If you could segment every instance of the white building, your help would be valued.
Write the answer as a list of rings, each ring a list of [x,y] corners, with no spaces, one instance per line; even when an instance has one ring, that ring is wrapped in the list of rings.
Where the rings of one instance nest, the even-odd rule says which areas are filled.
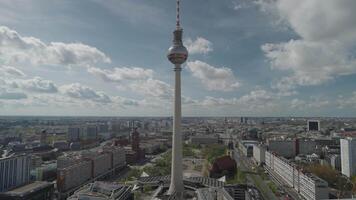
[[[351,138],[349,137],[345,139],[340,139],[341,159],[341,170],[342,174],[346,175],[348,177],[352,177],[350,176],[356,175],[356,138]]]
[[[5,158],[1,158],[0,161],[0,192],[5,192],[9,190],[25,184],[29,183],[30,179],[30,175],[31,157],[26,155],[18,155],[20,156],[16,156]]]
[[[266,160],[265,162],[268,172],[274,175],[276,175],[283,180],[286,184],[292,188],[301,195],[304,199],[309,200],[329,199],[329,191],[327,182],[312,174],[304,173],[286,159],[282,157],[277,156],[270,152],[266,150]]]
[[[256,162],[256,163],[260,165],[265,163],[265,157],[266,147],[262,145],[254,145],[253,148],[253,157]]]

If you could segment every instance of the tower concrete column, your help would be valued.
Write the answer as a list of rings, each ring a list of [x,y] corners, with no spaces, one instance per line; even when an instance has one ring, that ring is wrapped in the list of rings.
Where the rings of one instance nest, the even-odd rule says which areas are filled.
[[[181,123],[181,69],[182,71],[181,65],[187,60],[188,56],[188,52],[182,41],[183,30],[180,26],[179,11],[179,6],[180,2],[177,0],[177,15],[176,28],[173,33],[173,46],[170,47],[168,51],[167,57],[172,64],[174,64],[175,79],[174,100],[173,130],[172,141],[172,153],[171,174],[171,178],[170,187],[168,191],[168,196],[173,194],[179,199],[183,199],[184,193],[183,175],[182,164],[182,146]]]
[[[172,147],[172,155],[171,176],[171,180],[169,189],[168,194],[176,193],[178,197],[182,198],[184,189],[183,181],[182,158],[182,146],[181,123],[181,64],[176,64],[174,69],[175,73],[175,80],[174,103],[174,109],[173,124]]]

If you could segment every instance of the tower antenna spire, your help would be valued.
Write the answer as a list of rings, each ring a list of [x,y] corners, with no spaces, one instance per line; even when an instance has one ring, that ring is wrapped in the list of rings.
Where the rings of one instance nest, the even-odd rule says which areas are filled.
[[[180,29],[180,0],[176,0],[176,28],[179,29]]]

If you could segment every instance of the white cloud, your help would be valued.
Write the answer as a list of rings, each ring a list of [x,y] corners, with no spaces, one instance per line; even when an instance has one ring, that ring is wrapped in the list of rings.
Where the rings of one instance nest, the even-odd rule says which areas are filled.
[[[291,71],[291,74],[287,77],[290,87],[314,85],[319,85],[332,80],[337,77],[356,73],[356,60],[354,54],[356,39],[356,27],[354,21],[356,14],[354,11],[356,7],[356,1],[342,0],[338,1],[330,0],[326,0],[322,2],[315,0],[302,0],[298,1],[290,0],[278,0],[274,1],[259,1],[269,5],[266,9],[272,8],[279,16],[285,20],[288,24],[301,38],[286,42],[262,45],[262,49],[270,62],[272,69]]]
[[[88,71],[93,74],[99,77],[105,81],[119,82],[127,80],[142,80],[150,78],[152,78],[153,74],[153,70],[136,67],[132,67],[130,68],[126,67],[122,67],[120,68],[115,68],[112,70],[108,70],[96,68],[89,68]]]
[[[313,108],[320,108],[328,105],[331,103],[327,100],[324,100],[320,98],[315,97],[311,97],[310,99],[306,101],[307,100],[296,99],[298,98],[293,99],[290,103],[290,106],[292,109],[305,110]]]
[[[162,81],[154,79],[146,79],[148,80],[134,82],[130,84],[130,88],[136,92],[137,92],[149,98],[157,98],[161,100],[163,100],[172,99],[173,95],[173,90],[170,85]]]
[[[259,112],[260,110],[264,110],[269,109],[274,107],[276,102],[275,101],[277,98],[274,94],[262,89],[256,89],[258,90],[254,90],[247,94],[242,96],[239,98],[228,98],[230,99],[223,98],[219,98],[207,96],[207,97],[197,104],[200,105],[208,107],[215,106],[226,106],[240,110],[248,111],[252,111]]]
[[[337,103],[339,108],[352,108],[356,109],[356,91],[354,91],[350,97],[347,97],[341,96],[337,99]]]
[[[237,89],[240,85],[233,73],[233,72],[230,68],[224,67],[220,67],[220,68],[212,66],[208,64],[198,60],[195,60],[197,61],[187,63],[188,69],[192,72],[193,76],[199,79],[207,90],[227,91],[231,91]]]
[[[50,80],[45,80],[39,77],[33,77],[35,78],[24,80],[19,80],[13,81],[9,84],[14,88],[19,88],[25,90],[34,92],[49,93],[55,93],[59,90],[58,89],[55,83]]]
[[[96,48],[80,43],[70,43],[52,42],[47,44],[37,38],[31,37],[23,37],[14,30],[12,30],[4,26],[0,26],[0,54],[6,63],[10,64],[23,63],[30,63],[34,65],[90,65],[98,63],[111,63],[110,58],[108,57],[102,52]]]
[[[189,53],[192,54],[208,54],[208,53],[213,51],[212,43],[208,40],[202,37],[197,37],[196,40],[191,40],[193,39],[189,38],[184,42],[187,48]]]
[[[104,93],[100,91],[96,91],[93,89],[89,87],[82,85],[78,83],[74,83],[72,84],[64,85],[60,87],[60,89],[61,93],[66,95],[72,98],[77,99],[92,101],[102,103],[108,103],[112,102],[111,98],[107,95]]]
[[[26,76],[25,73],[18,69],[12,66],[0,65],[0,75],[5,76],[3,75],[8,76],[13,76],[22,77]]]

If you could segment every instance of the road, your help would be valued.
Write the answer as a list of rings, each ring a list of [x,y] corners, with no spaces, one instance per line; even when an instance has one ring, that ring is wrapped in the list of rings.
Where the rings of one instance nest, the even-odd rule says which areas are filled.
[[[252,185],[256,186],[261,193],[264,199],[269,200],[276,200],[278,199],[270,189],[269,187],[259,175],[251,173],[246,173],[246,176],[248,183],[252,183]],[[234,148],[234,159],[237,161],[237,165],[244,171],[251,171],[252,167],[245,156],[241,155],[240,151],[235,147]]]

